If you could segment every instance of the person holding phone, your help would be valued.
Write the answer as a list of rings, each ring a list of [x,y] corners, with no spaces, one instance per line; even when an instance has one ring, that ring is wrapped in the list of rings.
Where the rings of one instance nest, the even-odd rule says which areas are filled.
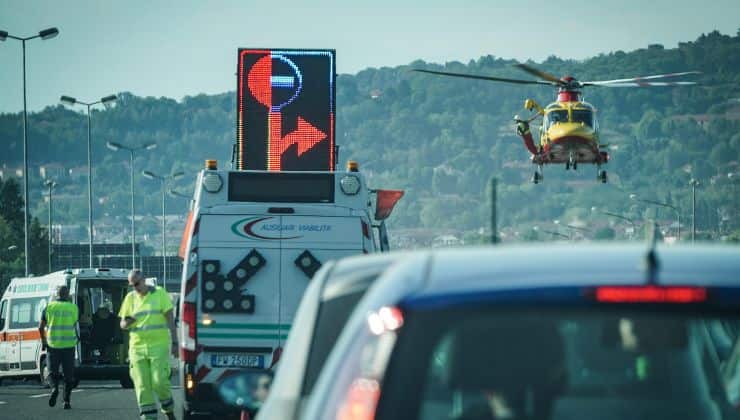
[[[128,281],[133,290],[126,295],[119,312],[121,329],[129,331],[129,349],[130,375],[134,384],[141,419],[157,419],[157,409],[155,393],[162,411],[170,420],[174,419],[174,404],[171,391],[169,353],[176,354],[178,348],[176,331],[173,316],[173,306],[169,297],[163,288],[146,284],[143,272],[135,269],[129,273]]]

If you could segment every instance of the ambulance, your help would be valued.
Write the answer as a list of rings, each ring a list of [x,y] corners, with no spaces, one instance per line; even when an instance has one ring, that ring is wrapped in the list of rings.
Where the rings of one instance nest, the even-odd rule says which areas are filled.
[[[191,207],[180,248],[183,265],[179,318],[180,374],[183,392],[183,419],[191,418],[197,413],[215,413],[224,410],[214,386],[219,379],[244,369],[269,369],[277,362],[289,332],[300,300],[314,273],[327,261],[351,255],[389,250],[385,221],[404,192],[396,190],[370,190],[354,162],[349,162],[347,172],[286,172],[218,170],[216,161],[207,161],[206,169],[199,172]]]
[[[46,385],[48,374],[46,353],[42,348],[38,327],[43,309],[54,296],[58,286],[65,285],[69,286],[71,299],[79,307],[78,342],[75,353],[76,379],[118,379],[124,388],[132,388],[133,384],[130,378],[127,359],[128,335],[122,333],[116,315],[129,288],[127,280],[128,269],[86,268],[60,271],[37,277],[13,278],[5,291],[0,302],[0,379],[15,377],[37,377]]]

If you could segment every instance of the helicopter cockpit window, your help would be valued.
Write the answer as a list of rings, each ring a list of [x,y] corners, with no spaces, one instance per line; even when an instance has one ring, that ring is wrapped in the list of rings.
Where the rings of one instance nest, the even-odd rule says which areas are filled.
[[[572,109],[572,116],[573,122],[578,123],[582,123],[589,126],[593,127],[593,111],[586,109]]]
[[[549,129],[553,125],[557,123],[564,122],[568,121],[568,110],[554,110],[546,114],[546,128]]]

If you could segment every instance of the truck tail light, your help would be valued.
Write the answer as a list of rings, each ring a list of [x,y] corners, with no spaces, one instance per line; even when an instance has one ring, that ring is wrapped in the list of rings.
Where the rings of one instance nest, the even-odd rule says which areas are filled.
[[[181,361],[188,363],[189,362],[195,362],[197,356],[196,351],[196,335],[197,331],[196,316],[196,307],[195,303],[189,302],[183,302],[181,309],[182,336],[180,340],[181,343],[180,354]]]

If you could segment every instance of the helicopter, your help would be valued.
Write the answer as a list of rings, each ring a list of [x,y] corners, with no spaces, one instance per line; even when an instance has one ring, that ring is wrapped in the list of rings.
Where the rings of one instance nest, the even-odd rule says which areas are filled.
[[[557,100],[543,108],[532,99],[525,99],[524,108],[535,114],[528,118],[514,117],[517,134],[522,138],[524,145],[531,154],[532,163],[537,166],[531,181],[536,184],[543,180],[543,165],[564,163],[566,170],[577,169],[579,163],[595,164],[597,168],[597,180],[603,183],[607,183],[607,172],[600,167],[609,161],[609,153],[604,149],[608,146],[599,142],[599,128],[595,113],[597,108],[582,100],[581,90],[585,87],[650,87],[695,85],[697,82],[679,81],[659,81],[663,79],[698,74],[698,71],[690,71],[622,79],[582,82],[571,76],[565,76],[560,78],[525,64],[520,63],[513,66],[538,78],[540,80],[526,80],[421,69],[412,69],[418,72],[446,76],[520,84],[530,84],[554,86],[558,89]],[[529,126],[532,121],[542,116],[542,121],[539,129],[540,137],[539,147],[535,145]]]

